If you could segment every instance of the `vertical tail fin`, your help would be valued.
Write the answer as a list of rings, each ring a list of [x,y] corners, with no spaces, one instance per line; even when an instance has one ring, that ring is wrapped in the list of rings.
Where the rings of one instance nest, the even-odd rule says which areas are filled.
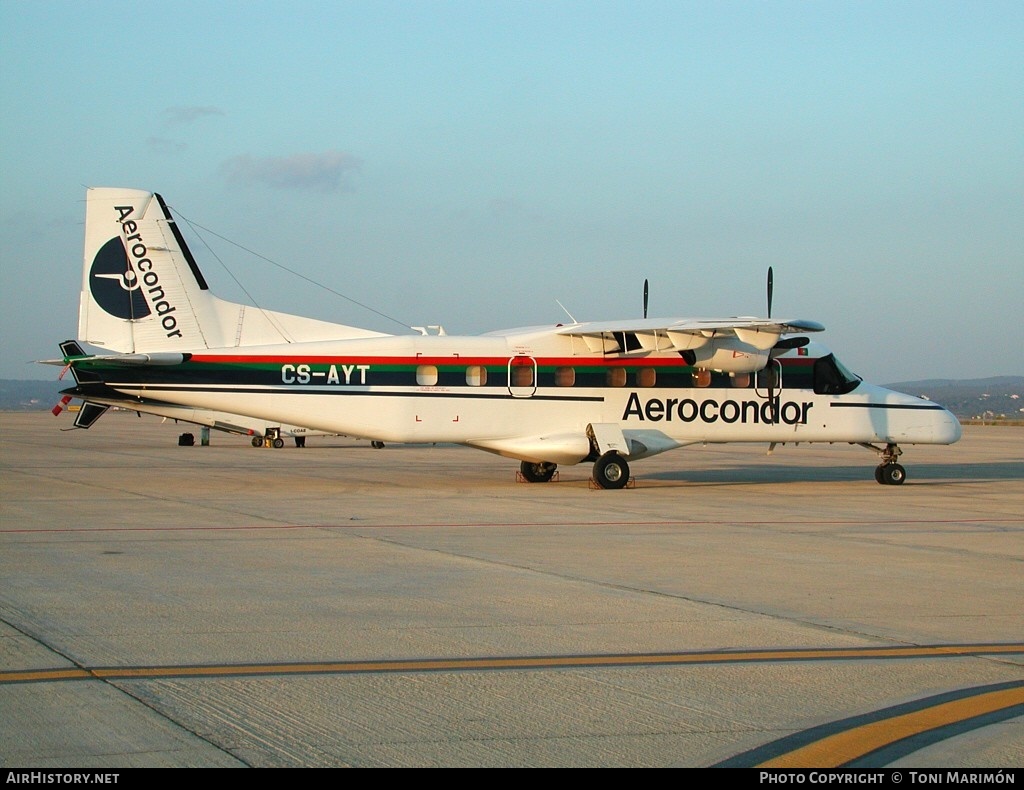
[[[212,294],[172,215],[160,195],[147,191],[119,188],[92,188],[87,191],[85,244],[79,320],[79,338],[88,343],[117,352],[177,351],[376,336],[382,333],[260,309],[221,300]]]
[[[99,188],[87,192],[85,252],[79,324],[79,337],[89,343],[116,351],[164,350],[209,347],[211,338],[204,337],[202,312],[212,312],[212,295],[165,204],[158,194],[139,190]]]

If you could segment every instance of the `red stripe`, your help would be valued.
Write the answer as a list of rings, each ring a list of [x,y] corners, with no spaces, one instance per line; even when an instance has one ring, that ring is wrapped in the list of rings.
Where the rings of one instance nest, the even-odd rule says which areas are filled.
[[[510,359],[525,359],[521,354],[497,357],[445,356],[438,357],[428,356],[322,356],[300,355],[289,356],[269,355],[226,355],[194,354],[190,361],[203,364],[234,364],[251,365],[288,364],[333,365],[352,364],[406,366],[428,365],[445,366],[463,366],[476,365],[494,367],[507,365]],[[602,367],[689,367],[680,357],[649,357],[638,359],[609,359],[601,357],[586,358],[576,357],[533,357],[540,366]]]

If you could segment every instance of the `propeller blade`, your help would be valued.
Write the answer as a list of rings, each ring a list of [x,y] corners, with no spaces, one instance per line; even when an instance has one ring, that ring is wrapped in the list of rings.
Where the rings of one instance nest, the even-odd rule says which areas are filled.
[[[787,338],[781,339],[773,346],[773,349],[786,350],[803,347],[810,343],[810,338],[803,336],[796,336]]]
[[[773,269],[769,265],[767,277],[767,317],[771,319],[773,295]]]
[[[646,278],[644,282],[643,297],[643,317],[646,319],[648,315],[648,296],[649,292],[648,281]]]
[[[803,336],[798,336],[780,339],[772,348],[769,353],[769,359],[773,359],[789,350],[799,348],[806,346],[810,343],[810,338]]]

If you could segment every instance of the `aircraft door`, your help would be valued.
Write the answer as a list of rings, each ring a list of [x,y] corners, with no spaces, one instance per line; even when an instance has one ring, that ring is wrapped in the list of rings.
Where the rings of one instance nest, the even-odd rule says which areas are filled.
[[[781,362],[776,359],[770,359],[767,365],[761,370],[756,373],[755,391],[758,396],[771,402],[772,423],[778,422],[779,401],[783,383]]]
[[[756,393],[759,397],[767,399],[776,397],[782,388],[782,366],[778,359],[770,359],[766,367],[756,373],[755,386]]]
[[[529,398],[536,392],[537,370],[536,360],[528,356],[516,356],[509,359],[508,366],[508,388],[511,395],[518,398]]]

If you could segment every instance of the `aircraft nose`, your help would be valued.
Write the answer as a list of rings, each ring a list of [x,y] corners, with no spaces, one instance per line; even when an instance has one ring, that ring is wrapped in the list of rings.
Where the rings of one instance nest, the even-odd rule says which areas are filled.
[[[962,437],[962,427],[956,416],[949,411],[944,409],[942,413],[938,416],[936,431],[937,436],[936,441],[943,444],[951,444],[956,442]]]
[[[890,434],[894,440],[907,443],[952,444],[958,441],[962,434],[962,427],[955,415],[939,404],[917,397],[900,393],[890,396],[888,402],[895,405],[898,416],[894,415],[890,427]]]
[[[954,414],[945,408],[942,408],[929,412],[930,418],[927,422],[927,431],[930,435],[927,442],[937,444],[952,444],[958,441],[962,435],[962,426]]]

